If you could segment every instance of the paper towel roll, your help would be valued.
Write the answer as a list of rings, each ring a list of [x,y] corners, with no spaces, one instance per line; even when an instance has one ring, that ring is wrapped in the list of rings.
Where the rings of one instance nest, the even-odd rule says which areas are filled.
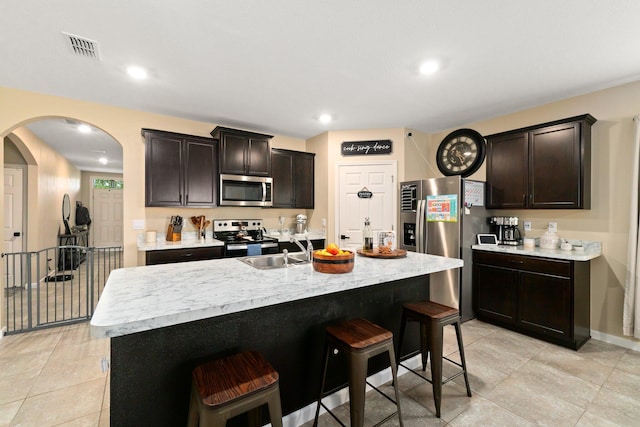
[[[155,230],[150,230],[145,232],[145,242],[148,243],[155,243],[157,239],[157,234]]]

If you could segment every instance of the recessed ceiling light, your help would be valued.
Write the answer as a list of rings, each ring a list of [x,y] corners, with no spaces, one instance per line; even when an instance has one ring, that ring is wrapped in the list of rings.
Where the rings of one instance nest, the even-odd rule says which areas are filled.
[[[89,133],[91,132],[91,128],[89,125],[85,124],[80,124],[77,129],[79,132],[84,133]]]
[[[332,120],[332,119],[331,115],[327,114],[321,114],[318,118],[318,119],[321,123],[326,124],[330,123]]]
[[[131,77],[135,79],[140,80],[146,79],[148,75],[146,70],[138,66],[131,66],[127,68],[127,72]]]
[[[104,165],[106,165],[108,163],[108,159],[105,157],[100,157],[99,160],[100,163]]]
[[[433,75],[439,70],[440,66],[439,62],[436,60],[429,60],[427,61],[426,61],[420,65],[419,70],[420,74],[425,75]]]

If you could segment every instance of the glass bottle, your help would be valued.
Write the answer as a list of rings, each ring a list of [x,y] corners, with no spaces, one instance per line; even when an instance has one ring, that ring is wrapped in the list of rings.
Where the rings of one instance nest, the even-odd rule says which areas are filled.
[[[373,233],[370,224],[370,222],[368,216],[365,220],[363,232],[363,251],[365,252],[372,251],[373,249]]]

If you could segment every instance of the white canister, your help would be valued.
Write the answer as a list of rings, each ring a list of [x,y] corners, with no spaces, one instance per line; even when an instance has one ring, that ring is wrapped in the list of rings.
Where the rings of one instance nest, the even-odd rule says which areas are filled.
[[[529,249],[533,249],[535,246],[535,239],[531,238],[524,238],[523,243],[524,248]]]
[[[157,238],[157,234],[155,230],[147,230],[145,234],[145,242],[148,243],[156,243]]]
[[[546,231],[540,238],[540,247],[547,249],[557,249],[559,246],[560,240],[556,232]]]

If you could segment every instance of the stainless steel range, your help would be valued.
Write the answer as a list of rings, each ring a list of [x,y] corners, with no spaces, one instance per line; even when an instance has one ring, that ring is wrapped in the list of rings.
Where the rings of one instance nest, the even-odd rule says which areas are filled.
[[[278,253],[278,240],[264,235],[263,219],[222,219],[213,221],[213,237],[225,243],[224,252],[224,257],[238,257],[250,255],[269,254],[273,254]]]

